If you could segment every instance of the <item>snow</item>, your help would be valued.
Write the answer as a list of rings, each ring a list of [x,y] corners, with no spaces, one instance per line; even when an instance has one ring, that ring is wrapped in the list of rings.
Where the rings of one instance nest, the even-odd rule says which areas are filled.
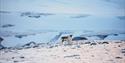
[[[125,61],[124,53],[125,47],[125,42],[119,41],[117,41],[113,40],[116,42],[105,41],[109,44],[103,44],[99,43],[101,44],[98,43],[102,41],[96,41],[95,44],[97,45],[89,45],[93,43],[87,44],[83,44],[67,46],[61,46],[50,48],[45,48],[43,47],[39,48],[35,47],[37,48],[28,48],[19,50],[17,49],[9,49],[1,50],[0,53],[1,54],[0,57],[0,62],[3,63],[115,63],[113,62],[118,63],[124,63]],[[102,42],[104,42],[103,40]]]
[[[125,17],[124,11],[125,9],[124,4],[124,0],[100,0],[93,0],[95,1],[87,0],[73,0],[69,1],[65,0],[61,1],[57,0],[52,1],[50,0],[36,0],[38,1],[30,0],[18,0],[20,1],[14,0],[0,0],[1,4],[0,2],[0,36],[4,38],[4,40],[2,43],[3,45],[8,46],[12,46],[21,45],[25,43],[31,42],[31,41],[43,43],[52,42],[58,41],[65,33],[60,35],[59,34],[63,32],[65,32],[68,34],[72,34],[73,36],[74,37],[84,35],[94,35],[98,34],[98,31],[100,31],[100,34],[104,32],[111,34],[111,32],[115,34],[114,30],[117,31],[118,36],[109,36],[105,39],[108,40],[115,40],[113,39],[121,40],[125,40],[125,35],[120,33],[122,32],[120,31],[125,32],[125,26],[124,15]],[[99,39],[99,38],[95,36],[92,37],[84,36],[91,40]],[[2,26],[10,24],[8,25],[13,25],[15,26],[7,27],[2,28]],[[23,37],[21,38],[15,37],[15,35],[17,36],[22,35]],[[120,16],[122,19],[117,18]],[[110,32],[107,32],[109,31],[110,29]],[[88,32],[91,31],[93,32]],[[23,17],[22,15],[23,13]]]

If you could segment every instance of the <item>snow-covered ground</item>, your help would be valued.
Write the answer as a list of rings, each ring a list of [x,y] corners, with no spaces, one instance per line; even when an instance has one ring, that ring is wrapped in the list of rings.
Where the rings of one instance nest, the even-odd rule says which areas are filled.
[[[111,40],[114,42],[106,41],[102,41],[102,43],[99,42],[101,41],[97,41],[94,43],[89,43],[76,45],[58,46],[52,48],[40,47],[41,48],[37,47],[33,48],[15,49],[8,49],[0,50],[0,63],[124,63],[125,61],[125,42],[123,41],[115,41]]]
[[[124,63],[125,61],[125,3],[124,5],[125,0],[0,0],[0,63]],[[66,36],[68,35],[72,35],[72,38],[76,40],[75,42],[74,40],[72,45],[66,45],[59,46],[59,42],[61,41],[61,37]],[[85,39],[83,40],[77,40],[79,39]]]

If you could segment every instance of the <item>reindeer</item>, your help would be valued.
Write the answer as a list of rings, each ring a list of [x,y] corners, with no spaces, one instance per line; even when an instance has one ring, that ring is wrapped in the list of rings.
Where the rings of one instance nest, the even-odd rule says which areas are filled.
[[[68,44],[72,44],[72,35],[67,35],[69,36],[65,36],[61,37],[61,45],[64,44],[65,40]]]

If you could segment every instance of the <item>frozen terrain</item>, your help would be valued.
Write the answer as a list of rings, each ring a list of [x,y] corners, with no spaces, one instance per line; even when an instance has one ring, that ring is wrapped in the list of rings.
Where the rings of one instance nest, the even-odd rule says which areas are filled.
[[[4,40],[2,43],[3,45],[8,46],[14,46],[24,44],[32,41],[37,42],[46,42],[46,43],[51,41],[55,41],[59,39],[61,35],[65,34],[71,34],[75,37],[76,36],[82,36],[86,37],[90,40],[100,40],[99,34],[100,35],[107,35],[105,39],[106,40],[125,40],[124,22],[124,19],[122,19],[122,20],[116,17],[108,16],[109,17],[101,16],[90,16],[92,15],[79,16],[73,17],[76,15],[72,14],[55,14],[44,16],[42,13],[41,17],[37,18],[32,17],[28,17],[27,14],[23,14],[26,16],[19,16],[23,13],[19,13],[13,12],[9,14],[7,13],[2,13],[4,12],[0,13],[1,16],[0,17],[1,18],[0,23],[0,36],[5,39]],[[61,33],[63,34],[60,35],[60,33]],[[30,14],[29,12],[28,16]],[[32,13],[31,14],[32,16]],[[59,37],[56,37],[57,36]]]
[[[108,40],[125,40],[125,11],[125,6],[123,2],[125,2],[124,0],[93,0],[95,1],[87,0],[79,0],[77,1],[73,0],[69,1],[65,0],[62,1],[58,0],[52,0],[54,1],[48,0],[36,0],[38,1],[30,0],[18,0],[20,1],[15,0],[9,1],[11,0],[0,0],[0,38],[1,36],[4,40],[2,42],[3,45],[7,47],[21,45],[28,43],[32,41],[39,43],[57,42],[63,34],[71,34],[74,36],[72,37],[81,36],[85,37],[89,40],[103,40],[101,39]]]
[[[8,49],[0,50],[0,63],[124,63],[125,61],[125,41],[113,41],[113,40],[111,41],[113,42],[100,40],[98,41],[91,43],[93,42],[82,42],[82,44],[69,45],[65,46],[57,46],[49,48],[47,47],[31,47],[29,48],[25,47],[21,49],[14,49],[12,48]]]
[[[125,63],[125,0],[0,0],[0,63]],[[67,44],[68,41],[72,43],[73,44]],[[68,39],[66,40],[62,39],[62,37]],[[63,42],[62,44],[60,43]]]

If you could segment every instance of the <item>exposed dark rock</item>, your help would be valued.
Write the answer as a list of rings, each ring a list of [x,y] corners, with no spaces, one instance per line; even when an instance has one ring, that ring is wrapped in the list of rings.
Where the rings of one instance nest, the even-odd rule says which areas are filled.
[[[85,37],[74,37],[72,40],[74,41],[81,40],[89,40]]]
[[[13,47],[10,49],[22,50],[22,49],[35,48],[39,48],[43,47],[52,48],[56,46],[45,44],[47,43],[36,43],[32,41],[28,43],[19,47],[14,47],[13,49]]]
[[[4,39],[1,37],[0,36],[0,50],[7,48],[5,47],[1,44],[1,43]]]
[[[12,12],[7,11],[0,11],[0,13],[7,13],[8,14]]]
[[[125,53],[125,49],[121,49],[121,53]]]
[[[98,37],[102,40],[103,40],[107,37],[109,36],[107,35],[95,35]]]
[[[50,13],[38,13],[43,16],[55,15],[56,14]]]
[[[122,53],[125,53],[125,51],[122,51]]]
[[[75,59],[80,59],[80,56],[76,56]]]
[[[92,43],[89,45],[98,45],[96,43]]]
[[[125,50],[125,49],[121,49],[124,50]]]
[[[83,15],[72,16],[71,18],[84,18],[90,16],[90,15],[85,14]]]
[[[102,42],[102,44],[109,44],[109,42]]]
[[[48,45],[45,43],[39,43],[35,46],[38,47],[44,47]]]
[[[118,36],[118,34],[113,34],[114,36]]]
[[[8,24],[6,24],[1,27],[5,28],[12,27],[16,25]]]
[[[118,47],[121,47],[121,45],[118,45]]]
[[[40,15],[35,15],[37,16],[29,16],[27,17],[36,18],[40,18]]]
[[[13,49],[13,47],[7,47],[7,49]]]
[[[55,46],[50,46],[47,48],[53,48]]]
[[[0,38],[0,43],[4,40],[1,36]]]
[[[31,15],[31,12],[23,12],[23,14],[22,12],[20,16],[21,16]]]
[[[90,44],[92,42],[85,42],[85,44]]]
[[[32,41],[33,42],[30,42],[22,46],[24,48],[34,48],[38,45],[36,43]]]
[[[23,14],[22,12],[20,16],[26,16],[32,18],[41,18],[39,17],[44,16],[55,15],[51,13],[40,13],[28,12],[23,12]]]
[[[15,57],[12,57],[13,60]]]
[[[20,58],[24,59],[26,57],[22,56]]]
[[[23,14],[22,12],[20,16],[26,16],[32,18],[39,18],[40,16],[40,14],[38,13],[27,12],[23,12]]]
[[[15,35],[15,37],[20,38],[27,37],[27,35]]]
[[[64,56],[64,58],[72,57],[76,57],[81,55],[76,54],[74,55]]]
[[[12,62],[16,63],[20,61],[15,60]]]
[[[118,57],[120,56],[114,58],[118,59],[122,59],[122,57]]]

